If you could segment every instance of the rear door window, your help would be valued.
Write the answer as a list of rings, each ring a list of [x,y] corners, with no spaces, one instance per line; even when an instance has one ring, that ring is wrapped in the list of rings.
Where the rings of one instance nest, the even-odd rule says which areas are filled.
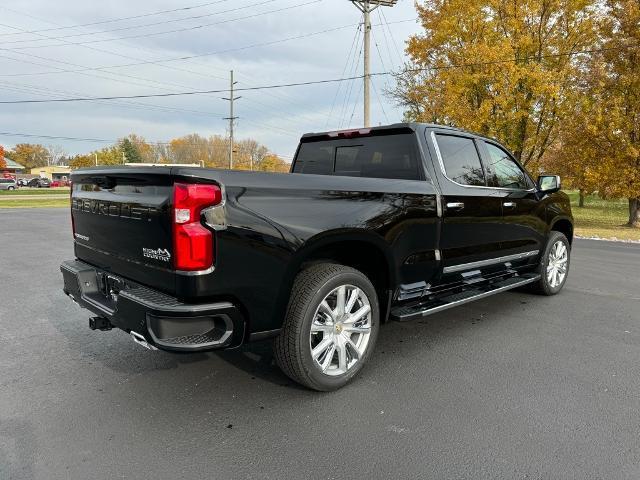
[[[447,177],[451,180],[462,185],[481,186],[485,186],[485,177],[480,158],[473,139],[472,138],[450,135],[436,134],[437,144],[442,159],[445,172]]]
[[[414,133],[409,133],[394,134],[359,137],[351,139],[321,140],[302,143],[298,152],[293,169],[293,173],[309,173],[376,178],[403,179],[409,179],[418,180],[422,178],[418,153]]]

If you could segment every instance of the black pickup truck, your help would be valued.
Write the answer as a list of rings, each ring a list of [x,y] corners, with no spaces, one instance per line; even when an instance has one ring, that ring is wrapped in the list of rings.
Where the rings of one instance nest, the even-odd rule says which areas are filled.
[[[289,174],[282,174],[175,167],[86,168],[72,173],[71,209],[76,259],[61,263],[65,294],[95,315],[89,320],[92,329],[108,330],[115,326],[131,334],[134,340],[147,348],[186,352],[236,347],[246,342],[274,338],[276,362],[289,377],[315,390],[338,389],[356,375],[371,355],[382,322],[410,320],[520,286],[549,296],[559,292],[567,278],[573,229],[569,198],[560,191],[560,178],[543,174],[536,183],[497,141],[456,129],[428,124],[405,123],[367,129],[303,135]]]

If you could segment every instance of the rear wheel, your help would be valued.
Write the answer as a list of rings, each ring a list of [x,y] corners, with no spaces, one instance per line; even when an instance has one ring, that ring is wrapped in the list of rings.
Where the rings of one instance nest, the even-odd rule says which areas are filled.
[[[570,260],[570,245],[565,235],[560,232],[551,231],[546,247],[541,259],[540,265],[538,270],[541,276],[538,282],[531,285],[531,290],[542,295],[555,295],[562,289],[565,283],[569,272]]]
[[[275,342],[275,355],[277,363],[287,376],[309,388],[322,391],[336,390],[349,382],[362,368],[370,356],[376,341],[379,327],[379,314],[378,301],[375,289],[367,277],[357,270],[341,265],[324,263],[310,267],[299,274],[294,283],[282,331]]]

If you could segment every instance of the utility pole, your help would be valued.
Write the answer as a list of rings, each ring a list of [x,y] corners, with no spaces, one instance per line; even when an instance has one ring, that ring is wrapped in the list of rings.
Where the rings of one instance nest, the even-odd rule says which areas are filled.
[[[97,151],[95,154],[94,152],[95,158],[95,166],[98,166],[98,156]]]
[[[238,117],[234,115],[234,101],[243,97],[239,96],[234,98],[234,85],[238,83],[234,81],[233,69],[230,72],[230,97],[226,98],[221,98],[230,102],[230,112],[229,117],[224,117],[223,119],[229,120],[229,169],[233,169],[233,158],[234,136],[234,122]]]
[[[371,10],[369,1],[363,2],[364,12],[364,56],[363,60],[364,68],[364,89],[363,87],[364,97],[363,101],[364,107],[364,127],[370,127],[370,39],[371,27],[370,14]]]
[[[364,127],[370,127],[370,65],[370,45],[371,23],[370,16],[371,12],[380,6],[386,6],[393,7],[397,2],[397,0],[348,0],[352,3],[363,13],[364,19],[364,48],[363,57],[364,71],[363,76],[364,86],[363,90],[364,94],[363,105],[364,103]]]
[[[124,151],[122,151],[122,154],[123,164],[127,163],[126,162],[126,155]]]

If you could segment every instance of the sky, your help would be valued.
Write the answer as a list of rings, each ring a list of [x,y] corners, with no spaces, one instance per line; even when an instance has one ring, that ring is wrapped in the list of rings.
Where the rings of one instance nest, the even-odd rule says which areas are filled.
[[[168,0],[149,2],[110,0],[101,2],[33,0],[3,0],[0,11],[0,101],[83,97],[144,95],[229,88],[229,70],[234,70],[236,89],[340,78],[362,75],[362,48],[361,13],[349,0]],[[198,95],[83,102],[0,104],[0,142],[6,149],[23,142],[62,146],[69,156],[103,147],[132,132],[152,141],[164,141],[191,133],[228,135],[229,103],[224,92]],[[362,79],[343,82],[237,92],[235,135],[237,139],[254,138],[288,160],[294,153],[299,137],[306,132],[362,127],[363,123]],[[397,71],[405,61],[405,39],[419,31],[413,0],[401,0],[393,7],[382,7],[372,13],[371,72]],[[371,94],[371,125],[400,122],[403,112],[383,92],[394,85],[392,76],[374,76]],[[87,139],[78,140],[17,136],[8,133]]]

